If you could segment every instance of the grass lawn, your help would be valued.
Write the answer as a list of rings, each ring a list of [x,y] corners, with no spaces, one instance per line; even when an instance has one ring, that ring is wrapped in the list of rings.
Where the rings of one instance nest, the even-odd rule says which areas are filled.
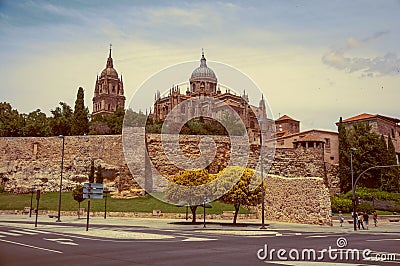
[[[154,210],[160,210],[164,213],[186,213],[186,207],[178,207],[161,201],[147,194],[144,198],[124,199],[115,199],[108,196],[107,203],[107,211],[114,212],[143,212],[150,213]],[[30,205],[31,194],[14,194],[5,192],[0,194],[0,210],[21,210],[25,207],[29,207]],[[58,210],[59,192],[49,192],[41,195],[39,205],[39,210]],[[62,199],[61,210],[66,211],[75,211],[78,207],[78,203],[72,198],[72,192],[62,192]],[[206,208],[206,214],[220,214],[224,211],[234,211],[234,206],[216,201],[212,203],[212,208]],[[91,211],[104,211],[104,199],[91,199]],[[245,214],[251,213],[250,211],[241,207],[238,213]],[[87,208],[87,200],[81,201],[81,207]],[[33,207],[36,208],[36,194],[33,194]],[[197,208],[197,213],[204,212],[202,207]]]

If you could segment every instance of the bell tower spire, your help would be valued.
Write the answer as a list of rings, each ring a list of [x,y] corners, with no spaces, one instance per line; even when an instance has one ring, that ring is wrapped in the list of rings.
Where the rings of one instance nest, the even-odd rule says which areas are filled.
[[[109,68],[113,68],[113,60],[111,56],[112,46],[111,42],[110,44],[109,53],[109,58],[108,56],[106,67]]]

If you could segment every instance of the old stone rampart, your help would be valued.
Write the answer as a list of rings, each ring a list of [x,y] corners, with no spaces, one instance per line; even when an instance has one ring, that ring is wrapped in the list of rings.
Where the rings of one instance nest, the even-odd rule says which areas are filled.
[[[326,198],[326,189],[336,184],[327,184],[332,178],[328,177],[326,173],[334,171],[323,163],[323,150],[319,148],[301,148],[295,149],[276,149],[269,173],[273,176],[282,176],[287,179],[278,179],[274,177],[270,180],[268,195],[273,198],[266,198],[267,212],[271,219],[308,223],[329,224],[330,220],[325,215],[330,207],[329,194]],[[58,137],[23,137],[21,138],[0,138],[0,179],[6,190],[17,193],[26,192],[32,187],[40,188],[44,191],[59,191],[62,151],[62,139]],[[73,189],[78,182],[86,182],[92,159],[96,166],[100,165],[105,168],[104,172],[105,182],[108,188],[115,191],[116,195],[121,197],[134,196],[143,192],[136,182],[129,170],[124,155],[121,135],[98,135],[94,136],[66,136],[64,150],[63,187],[64,191]],[[149,158],[155,168],[167,178],[175,174],[179,169],[169,161],[162,148],[159,135],[149,135],[147,141]],[[228,137],[220,136],[211,136],[215,143],[216,149],[216,156],[209,166],[209,171],[215,173],[224,168],[229,160],[231,155],[230,142]],[[179,144],[184,154],[189,157],[200,156],[199,149],[200,136],[180,136]],[[250,167],[258,164],[259,150],[258,145],[251,145],[248,163]],[[143,170],[145,166],[145,156],[144,151],[134,154],[135,167]],[[271,156],[264,156],[264,164],[271,162]],[[156,187],[166,184],[152,184]],[[313,214],[306,215],[307,211]]]

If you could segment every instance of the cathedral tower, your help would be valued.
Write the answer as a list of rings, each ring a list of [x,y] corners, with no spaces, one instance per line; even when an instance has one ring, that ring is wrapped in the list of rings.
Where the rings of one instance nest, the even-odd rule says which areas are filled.
[[[113,66],[113,60],[111,56],[111,43],[110,45],[109,56],[107,60],[106,67],[101,73],[100,77],[97,76],[93,100],[93,109],[92,116],[110,114],[114,112],[118,107],[124,108],[125,104],[125,99],[123,86],[122,75],[120,79],[117,72]]]

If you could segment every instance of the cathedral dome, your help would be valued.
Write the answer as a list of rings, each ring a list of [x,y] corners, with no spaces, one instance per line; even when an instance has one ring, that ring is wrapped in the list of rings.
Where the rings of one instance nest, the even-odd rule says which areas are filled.
[[[193,71],[190,79],[203,78],[211,78],[216,80],[217,79],[215,74],[213,70],[207,66],[205,57],[203,52],[202,55],[200,66],[198,67]]]
[[[115,69],[111,67],[108,67],[104,69],[101,73],[100,77],[104,77],[105,76],[109,77],[118,78],[118,74],[116,70]]]

